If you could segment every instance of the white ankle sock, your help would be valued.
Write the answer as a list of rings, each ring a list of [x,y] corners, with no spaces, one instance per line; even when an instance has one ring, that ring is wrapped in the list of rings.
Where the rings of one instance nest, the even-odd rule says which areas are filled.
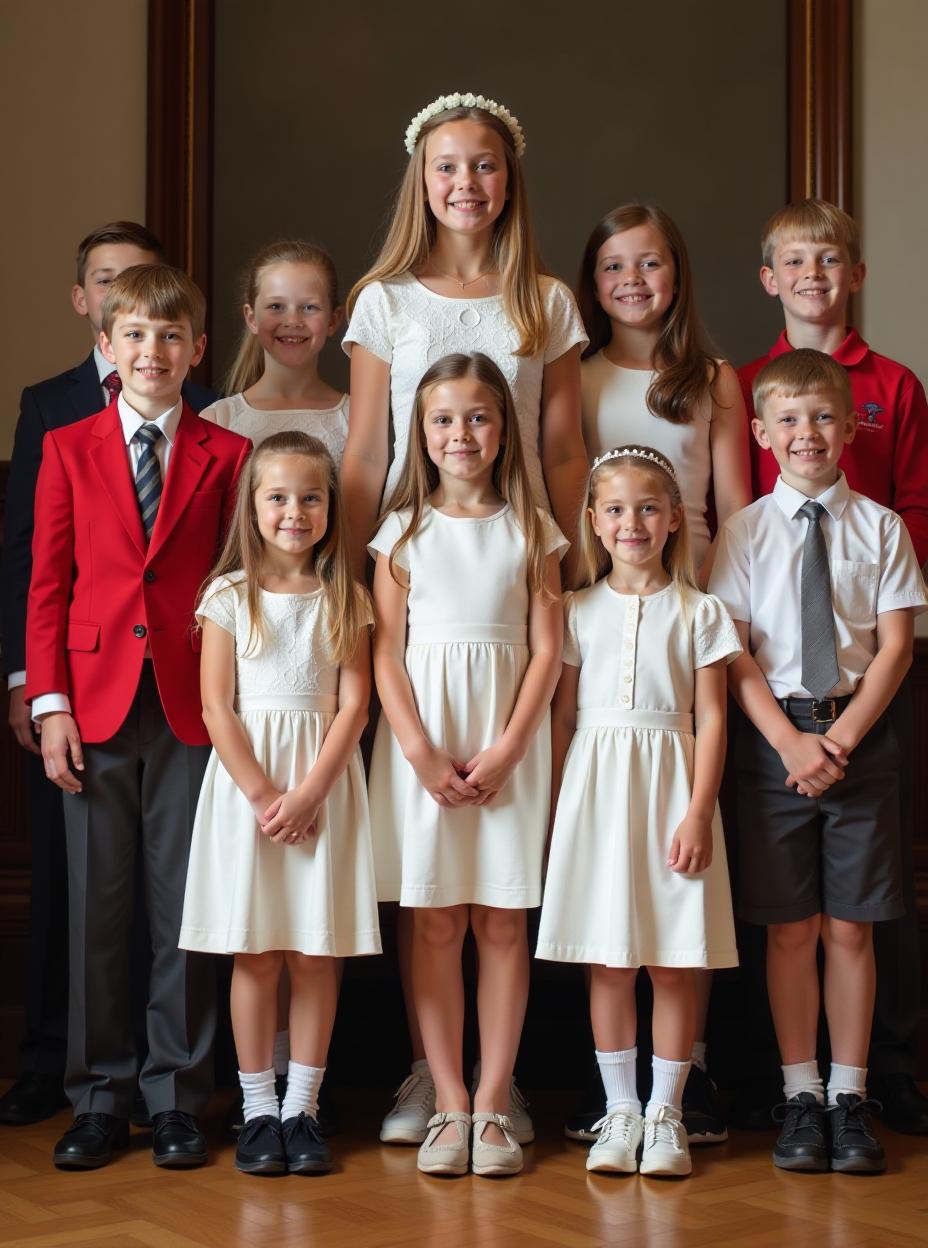
[[[318,1094],[325,1072],[325,1067],[317,1068],[300,1064],[290,1059],[287,1074],[287,1087],[281,1110],[281,1120],[285,1122],[303,1112],[315,1120],[318,1112]]]
[[[827,1107],[832,1108],[837,1105],[837,1095],[842,1094],[854,1095],[866,1100],[866,1084],[868,1069],[843,1065],[832,1062],[827,1089]]]
[[[637,1048],[633,1047],[627,1050],[608,1052],[594,1051],[606,1093],[606,1113],[621,1112],[641,1114],[641,1104],[637,1094],[636,1080]]]
[[[243,1094],[243,1115],[245,1123],[262,1114],[280,1118],[280,1109],[275,1090],[275,1073],[273,1067],[265,1071],[249,1073],[239,1071],[238,1075]]]
[[[786,1100],[793,1099],[802,1092],[808,1092],[813,1094],[820,1105],[824,1104],[824,1088],[817,1061],[813,1061],[781,1065],[784,1082],[784,1096]]]
[[[671,1111],[669,1116],[682,1120],[682,1101],[683,1091],[690,1068],[690,1061],[672,1061],[661,1058],[655,1054],[652,1059],[652,1074],[653,1078],[651,1096],[646,1108],[646,1117],[655,1117],[662,1107]]]
[[[275,1035],[273,1061],[276,1076],[284,1076],[288,1074],[289,1050],[289,1029],[278,1031]]]

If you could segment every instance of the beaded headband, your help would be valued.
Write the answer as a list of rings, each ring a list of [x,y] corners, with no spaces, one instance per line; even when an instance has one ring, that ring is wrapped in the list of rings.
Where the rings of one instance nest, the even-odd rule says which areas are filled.
[[[434,117],[445,111],[458,108],[479,108],[499,119],[509,130],[512,136],[516,155],[521,158],[525,150],[525,141],[522,129],[516,117],[507,109],[493,100],[471,93],[455,93],[450,95],[440,96],[417,114],[410,123],[405,133],[405,146],[409,156],[413,154],[422,126]]]
[[[675,470],[668,459],[656,452],[636,447],[628,446],[612,449],[597,457],[592,464],[591,473],[608,462],[622,458],[632,458],[641,459],[653,463],[669,475],[674,484],[678,484]]]

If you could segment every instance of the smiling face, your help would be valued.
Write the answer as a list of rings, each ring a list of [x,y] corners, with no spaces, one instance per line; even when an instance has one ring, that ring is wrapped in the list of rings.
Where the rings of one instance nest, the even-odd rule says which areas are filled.
[[[426,453],[441,473],[463,482],[476,482],[491,475],[502,445],[503,417],[492,391],[475,377],[463,377],[436,384],[425,396],[423,404],[423,431]]]
[[[825,392],[790,396],[776,391],[764,400],[761,417],[752,420],[752,427],[759,445],[773,452],[785,483],[810,497],[815,497],[835,483],[839,474],[838,462],[845,445],[852,441],[856,430],[856,414],[848,409],[844,396],[834,392]]]
[[[105,358],[115,365],[121,379],[123,396],[133,409],[147,419],[155,419],[178,402],[182,385],[191,367],[200,362],[206,345],[206,335],[194,338],[189,318],[183,315],[177,322],[152,318],[139,310],[116,313],[109,338],[102,329],[99,336],[100,349]]]
[[[505,207],[507,198],[508,174],[503,142],[494,129],[470,120],[459,120],[439,126],[427,136],[424,159],[425,196],[438,227],[474,235],[491,230]]]
[[[83,283],[74,285],[72,289],[72,304],[78,315],[87,316],[95,341],[102,329],[102,305],[110,284],[124,270],[134,266],[159,263],[159,256],[130,243],[103,243],[91,248],[88,254]]]
[[[244,310],[246,325],[268,355],[284,366],[299,367],[315,359],[339,323],[339,311],[331,306],[328,280],[320,267],[309,263],[284,262],[268,266],[261,275],[254,305],[246,304]]]
[[[669,535],[680,527],[683,505],[673,505],[661,473],[627,464],[622,465],[601,473],[596,481],[593,505],[589,510],[592,526],[613,562],[642,570],[663,568],[662,554]]]
[[[852,263],[847,248],[838,243],[816,242],[796,238],[779,242],[774,250],[771,265],[764,265],[760,272],[761,282],[769,295],[779,297],[783,307],[789,336],[790,323],[827,327],[844,326],[847,319],[847,306],[850,296],[861,288],[865,273],[863,262]]]
[[[674,262],[669,246],[660,231],[648,222],[614,234],[603,243],[596,256],[594,278],[597,300],[612,322],[624,327],[647,330],[658,329],[664,316],[673,303],[676,277]]]
[[[258,530],[269,553],[302,564],[317,543],[323,539],[328,525],[329,499],[328,473],[324,464],[311,456],[299,454],[268,455],[262,465],[260,476],[253,497]]]

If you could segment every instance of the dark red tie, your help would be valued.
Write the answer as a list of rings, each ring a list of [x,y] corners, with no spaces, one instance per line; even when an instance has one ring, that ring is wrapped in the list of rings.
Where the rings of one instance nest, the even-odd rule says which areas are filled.
[[[107,392],[109,403],[112,403],[120,393],[122,388],[122,383],[117,370],[114,370],[102,379],[102,386]]]

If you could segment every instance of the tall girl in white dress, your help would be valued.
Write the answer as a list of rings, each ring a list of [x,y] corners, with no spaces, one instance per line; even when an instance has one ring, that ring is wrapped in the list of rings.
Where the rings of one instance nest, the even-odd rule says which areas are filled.
[[[337,999],[336,958],[380,951],[367,799],[358,743],[366,718],[370,690],[368,626],[373,622],[366,594],[352,580],[334,463],[320,441],[297,432],[272,435],[253,453],[247,479],[243,479],[226,548],[196,611],[203,628],[201,671],[203,716],[215,748],[206,770],[194,825],[180,943],[182,948],[235,954],[230,1007],[244,1096],[244,1121],[235,1164],[245,1172],[304,1172],[330,1169],[331,1156],[317,1129],[316,1112]],[[292,985],[288,1082],[282,1110],[276,1099],[272,1062],[278,979],[286,964]]]
[[[402,476],[370,549],[376,555],[374,668],[383,710],[371,761],[370,794],[379,897],[414,909],[413,990],[426,1053],[436,1088],[436,1110],[419,1153],[420,1170],[454,1175],[467,1172],[471,1114],[462,1069],[464,1003],[461,949],[469,925],[473,930],[479,955],[478,1006],[482,1067],[474,1101],[473,1169],[479,1174],[514,1174],[523,1164],[509,1115],[510,1084],[529,990],[526,907],[538,905],[547,816],[550,751],[548,707],[559,670],[562,633],[558,557],[567,544],[548,515],[535,506],[528,483],[511,396],[499,369],[486,356],[457,354],[435,363],[420,382]]]
[[[587,508],[581,521],[581,563],[586,586],[569,598],[563,670],[552,709],[553,769],[556,810],[537,949],[540,958],[591,965],[591,1021],[608,1105],[587,1168],[633,1172],[643,1136],[642,1173],[684,1175],[691,1167],[681,1108],[695,1025],[695,968],[737,964],[729,884],[716,798],[725,754],[726,664],[741,651],[733,625],[720,601],[696,590],[688,548],[686,514],[672,465],[652,447],[624,446],[593,461]],[[647,966],[653,986],[653,1087],[644,1122],[636,1090],[636,974]]]
[[[348,396],[329,385],[319,374],[319,354],[343,320],[335,265],[326,251],[311,243],[299,240],[276,242],[259,250],[246,270],[243,294],[244,329],[236,358],[225,381],[226,396],[203,411],[202,417],[250,438],[256,447],[272,433],[295,429],[320,439],[339,467],[347,438],[349,407]]]
[[[583,427],[588,451],[593,458],[622,443],[644,443],[662,452],[675,467],[686,512],[693,554],[701,585],[706,585],[711,564],[709,513],[713,508],[718,525],[751,501],[748,453],[748,427],[740,387],[731,365],[715,359],[705,343],[696,306],[692,272],[685,242],[675,222],[659,207],[630,203],[606,214],[589,237],[581,266],[579,301],[589,340],[581,368]]]

